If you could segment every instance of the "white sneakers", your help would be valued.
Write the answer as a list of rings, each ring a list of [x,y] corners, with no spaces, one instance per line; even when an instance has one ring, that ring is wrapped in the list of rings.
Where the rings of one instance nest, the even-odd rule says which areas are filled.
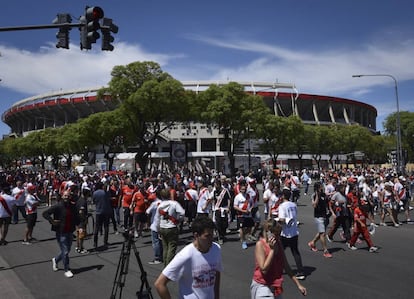
[[[56,271],[54,272],[58,271],[58,267],[56,261],[56,259],[54,258],[52,258],[52,267],[53,271]]]
[[[52,268],[54,272],[55,270],[55,272],[59,270],[58,266],[57,265],[56,259],[54,258],[52,258]],[[64,272],[65,277],[70,278],[71,278],[75,275],[69,270]]]
[[[369,252],[372,253],[379,251],[377,250],[379,249],[375,246],[373,246],[369,248]]]

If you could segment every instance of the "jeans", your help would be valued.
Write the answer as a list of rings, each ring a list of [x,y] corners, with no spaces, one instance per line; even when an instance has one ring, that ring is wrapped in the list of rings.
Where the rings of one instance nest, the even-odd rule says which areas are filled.
[[[337,216],[334,220],[333,226],[332,226],[330,232],[329,230],[328,236],[331,240],[339,227],[340,226],[343,228],[344,236],[346,240],[346,242],[349,242],[351,237],[350,229],[351,227],[351,218],[347,216]]]
[[[163,248],[161,240],[160,240],[158,232],[151,230],[151,236],[153,251],[154,249],[155,260],[162,261],[163,259]]]
[[[286,249],[286,247],[290,247],[291,252],[294,258],[297,268],[298,272],[303,272],[303,266],[301,256],[298,247],[298,236],[290,237],[292,238],[287,238],[282,236],[281,238],[281,242],[284,249]]]
[[[60,248],[61,252],[60,253],[55,259],[56,263],[60,262],[62,259],[64,267],[64,271],[68,271],[69,269],[69,254],[71,247],[73,239],[73,234],[72,232],[68,233],[64,233],[56,232],[56,239]]]
[[[126,207],[123,208],[124,216],[123,220],[124,228],[125,230],[129,230],[133,228],[133,217],[130,213],[130,209]]]
[[[110,217],[110,219],[113,225],[114,231],[115,233],[117,230],[117,225],[119,225],[118,219],[116,219],[116,211],[115,209],[117,208],[112,208],[112,213]],[[118,207],[118,212],[119,212],[119,208]],[[119,217],[119,213],[118,214]]]
[[[14,205],[12,209],[13,216],[12,223],[17,223],[19,219],[18,214],[20,212],[23,218],[26,219],[26,215],[25,206],[18,206]]]
[[[160,228],[160,234],[162,238],[163,254],[164,265],[167,266],[170,261],[172,260],[176,253],[178,243],[179,239],[179,229],[176,227],[172,228]]]
[[[98,233],[102,230],[102,226],[103,226],[104,234],[104,245],[108,245],[109,227],[110,215],[102,214],[96,214],[96,220],[94,234],[94,244],[95,248],[97,246],[98,238]]]

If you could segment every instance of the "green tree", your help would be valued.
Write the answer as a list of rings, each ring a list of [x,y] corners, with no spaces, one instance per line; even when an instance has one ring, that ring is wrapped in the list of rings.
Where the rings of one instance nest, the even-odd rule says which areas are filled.
[[[69,170],[72,166],[72,161],[73,155],[83,153],[84,148],[84,144],[81,133],[80,127],[78,123],[71,123],[73,124],[68,124],[58,129],[58,133],[56,142],[56,146],[57,150],[66,160],[66,165]]]
[[[307,136],[305,130],[305,126],[302,121],[298,116],[293,115],[288,117],[288,126],[292,127],[291,131],[292,133],[290,141],[287,145],[289,151],[288,153],[296,154],[298,158],[299,162],[299,169],[303,169],[303,156],[308,150],[308,146],[306,142]]]
[[[81,120],[78,123],[81,134],[81,142],[86,148],[97,146],[101,147],[105,157],[108,161],[108,167],[111,171],[114,162],[115,154],[123,150],[123,146],[125,141],[127,124],[126,120],[119,109],[112,110],[114,111],[103,112],[90,115],[89,117]]]
[[[188,96],[181,83],[173,78],[167,73],[162,71],[159,65],[154,62],[136,62],[123,66],[115,66],[111,74],[112,78],[108,87],[99,91],[98,95],[102,97],[108,94],[122,102],[120,110],[126,119],[128,125],[123,129],[129,133],[128,139],[131,143],[136,145],[136,159],[142,170],[145,170],[148,162],[148,158],[155,147],[156,141],[162,133],[170,128],[177,122],[185,121],[189,119],[189,113],[187,108],[189,104]]]
[[[277,159],[279,155],[286,152],[286,146],[289,142],[289,138],[293,135],[293,127],[288,127],[288,118],[268,114],[259,119],[255,123],[254,128],[256,137],[261,141],[260,148],[264,153],[269,155],[271,159],[273,164],[273,168],[276,168],[277,164]]]
[[[201,112],[201,121],[209,123],[213,123],[218,125],[219,129],[223,136],[222,148],[227,152],[230,164],[230,174],[233,175],[235,171],[235,151],[249,136],[252,127],[254,132],[254,123],[252,120],[258,115],[267,115],[271,113],[266,107],[260,97],[245,93],[243,85],[233,82],[223,85],[212,85],[205,91],[199,94],[196,101],[192,104]]]
[[[400,127],[401,135],[402,149],[407,151],[407,157],[406,162],[414,162],[414,112],[402,111],[400,113]],[[390,136],[396,136],[397,129],[396,128],[396,118],[397,114],[392,112],[385,120],[383,124],[385,131],[385,135]],[[394,145],[393,150],[395,150],[396,146],[395,147],[396,141],[394,141]]]

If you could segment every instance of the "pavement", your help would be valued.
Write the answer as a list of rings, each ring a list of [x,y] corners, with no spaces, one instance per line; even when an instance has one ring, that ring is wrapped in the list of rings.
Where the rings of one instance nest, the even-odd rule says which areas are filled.
[[[369,253],[366,243],[357,244],[358,250],[354,251],[348,249],[337,233],[334,237],[334,242],[327,244],[334,258],[324,258],[320,246],[318,252],[311,251],[307,245],[316,232],[309,195],[302,195],[298,205],[300,228],[299,247],[307,276],[303,283],[308,290],[308,298],[362,298],[367,299],[398,298],[405,299],[413,297],[410,283],[414,280],[414,261],[413,256],[414,234],[414,225],[405,224],[398,228],[389,226],[377,228],[373,238],[374,244],[379,247],[378,253]],[[114,286],[120,286],[114,282],[121,255],[122,247],[126,239],[123,234],[115,235],[111,225],[109,240],[110,244],[108,248],[101,247],[86,254],[77,254],[72,246],[70,264],[75,277],[66,278],[62,269],[56,272],[52,270],[51,260],[58,252],[58,247],[49,223],[40,216],[45,207],[40,207],[38,221],[35,226],[33,236],[38,240],[31,245],[21,244],[26,224],[21,220],[18,224],[10,226],[7,239],[10,244],[0,247],[0,286],[1,298],[13,299],[30,298],[110,298]],[[228,241],[222,245],[224,269],[221,282],[221,298],[250,299],[249,291],[254,265],[254,243],[250,242],[248,249],[242,250],[234,223],[230,223],[231,232],[228,236]],[[153,298],[159,298],[152,284],[163,269],[163,265],[148,265],[153,258],[153,252],[149,233],[145,233],[144,237],[134,240],[137,250],[126,259],[128,266],[124,287],[118,288],[115,298],[137,298],[136,292],[147,282]],[[284,298],[301,298],[300,293],[285,274],[284,291]],[[192,240],[191,233],[185,228],[180,237],[179,250]],[[292,255],[288,248],[286,254],[292,269],[296,268]],[[171,281],[169,285],[172,294],[177,294],[177,285]],[[92,249],[92,241],[89,237],[85,242],[86,249]],[[98,245],[102,245],[103,240],[100,235]],[[404,218],[400,213],[399,220]]]

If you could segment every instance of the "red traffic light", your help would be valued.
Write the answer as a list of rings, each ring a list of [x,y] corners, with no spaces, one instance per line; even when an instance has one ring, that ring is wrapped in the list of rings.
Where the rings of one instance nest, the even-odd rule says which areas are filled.
[[[90,20],[97,21],[102,18],[104,17],[104,13],[103,9],[97,6],[94,7],[88,7],[87,6],[85,15],[87,20]]]

